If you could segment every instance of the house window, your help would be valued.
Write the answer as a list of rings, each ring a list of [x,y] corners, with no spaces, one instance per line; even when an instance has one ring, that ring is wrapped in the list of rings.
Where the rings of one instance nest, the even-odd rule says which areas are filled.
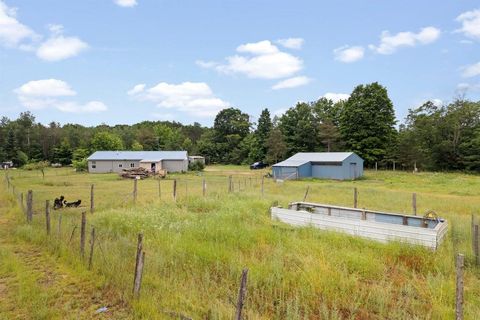
[[[121,164],[119,164],[119,168],[122,168],[123,165]]]
[[[91,167],[94,169],[96,168],[96,165],[94,164],[93,163]]]
[[[130,165],[131,168],[134,168],[135,166],[134,162],[133,164],[132,162]]]

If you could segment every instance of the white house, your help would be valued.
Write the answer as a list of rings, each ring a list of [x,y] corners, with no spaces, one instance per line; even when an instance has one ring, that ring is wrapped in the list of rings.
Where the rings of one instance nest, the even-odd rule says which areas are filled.
[[[124,169],[142,167],[150,171],[157,172],[162,169],[168,172],[180,172],[188,170],[188,156],[186,151],[97,151],[87,158],[88,162],[88,171],[91,173],[97,173],[120,172]]]

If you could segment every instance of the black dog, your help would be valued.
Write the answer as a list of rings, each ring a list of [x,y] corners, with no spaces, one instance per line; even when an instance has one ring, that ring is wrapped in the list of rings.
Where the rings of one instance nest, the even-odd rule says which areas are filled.
[[[64,196],[62,195],[61,194],[60,198],[55,198],[54,201],[54,207],[53,205],[54,210],[60,209],[64,207],[63,206]]]
[[[65,207],[79,207],[81,203],[81,200],[78,200],[74,202],[67,202],[65,199],[64,203]]]

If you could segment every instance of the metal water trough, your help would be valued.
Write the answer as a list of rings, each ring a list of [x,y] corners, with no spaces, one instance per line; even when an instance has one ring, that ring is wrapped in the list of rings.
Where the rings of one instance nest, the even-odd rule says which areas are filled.
[[[294,202],[289,205],[288,209],[277,207],[271,207],[271,215],[272,219],[279,220],[285,223],[296,226],[312,226],[316,228],[341,232],[382,242],[397,241],[420,245],[431,249],[436,250],[446,236],[448,225],[447,221],[437,217],[433,214],[428,214],[423,217],[417,216],[383,212],[313,203],[305,202]]]

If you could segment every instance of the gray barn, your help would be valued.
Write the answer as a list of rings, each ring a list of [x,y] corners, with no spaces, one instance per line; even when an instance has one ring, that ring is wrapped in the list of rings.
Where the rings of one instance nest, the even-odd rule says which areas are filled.
[[[341,180],[351,180],[363,176],[363,159],[353,152],[319,152],[317,153],[298,153],[291,157],[283,161],[272,166],[273,175],[275,179],[294,179],[310,177]]]
[[[88,171],[91,173],[97,173],[120,172],[124,169],[142,167],[150,171],[158,172],[160,170],[167,170],[167,172],[180,172],[188,170],[188,157],[186,151],[97,151],[87,158],[88,162]]]

